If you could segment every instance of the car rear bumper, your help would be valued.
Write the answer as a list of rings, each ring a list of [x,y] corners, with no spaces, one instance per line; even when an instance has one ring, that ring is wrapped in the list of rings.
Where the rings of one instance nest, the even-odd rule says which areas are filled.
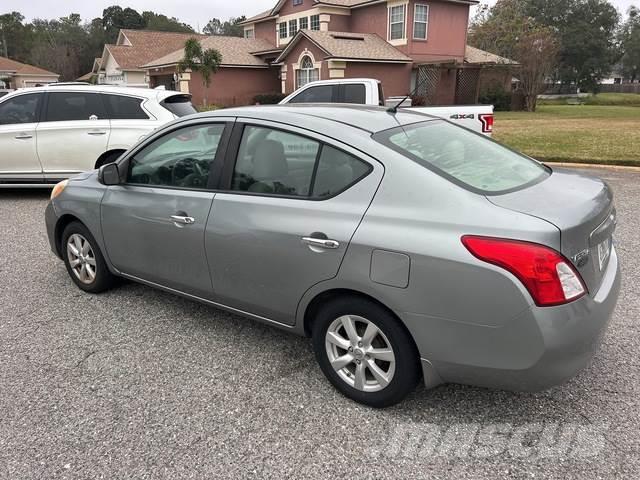
[[[460,383],[495,388],[524,391],[537,391],[562,383],[574,376],[589,364],[595,354],[615,307],[620,290],[621,276],[617,255],[614,248],[599,290],[567,305],[546,308],[532,307],[504,327],[496,328],[456,323],[447,327],[452,331],[445,332],[446,345],[435,347],[433,341],[421,341],[428,332],[423,331],[426,317],[405,319],[422,355],[426,382],[428,386],[443,382]],[[437,336],[439,332],[430,332]],[[441,321],[439,327],[446,323]],[[422,326],[416,330],[418,323]]]
[[[49,202],[46,208],[45,213],[45,221],[49,243],[52,251],[55,255],[61,258],[61,254],[58,250],[56,243],[55,234],[55,230],[58,219],[54,208],[52,202]]]

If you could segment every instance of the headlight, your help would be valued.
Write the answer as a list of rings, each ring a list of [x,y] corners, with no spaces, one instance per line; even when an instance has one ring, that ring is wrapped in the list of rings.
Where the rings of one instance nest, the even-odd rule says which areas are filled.
[[[68,180],[63,180],[65,181],[60,182],[54,186],[50,197],[50,201],[54,199],[62,193],[66,187],[68,183]]]

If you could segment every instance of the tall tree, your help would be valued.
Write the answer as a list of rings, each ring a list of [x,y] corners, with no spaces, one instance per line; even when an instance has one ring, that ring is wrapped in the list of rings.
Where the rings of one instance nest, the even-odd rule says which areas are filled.
[[[176,18],[172,17],[170,18],[165,15],[156,13],[151,11],[145,11],[142,13],[142,17],[144,24],[144,28],[149,30],[191,33],[195,33],[192,27],[186,24],[181,22]]]
[[[211,19],[203,29],[203,33],[210,35],[233,36],[240,37],[244,37],[244,28],[239,24],[247,19],[244,15],[239,17],[233,17],[226,21],[221,21],[220,19],[216,18]]]
[[[145,25],[143,17],[135,10],[131,8],[124,8],[114,5],[103,10],[102,22],[106,33],[107,41],[110,43],[115,43],[120,29],[143,29]]]
[[[622,52],[621,64],[622,66],[622,72],[624,79],[633,82],[640,78],[640,9],[632,5],[628,11],[628,18],[621,27],[619,35],[619,40]]]
[[[23,24],[24,16],[20,13],[15,11],[7,14],[0,15],[0,55],[22,61],[26,60],[30,46],[29,29]]]
[[[207,106],[207,99],[206,92],[211,84],[211,78],[217,71],[222,61],[222,57],[219,51],[215,49],[204,49],[199,41],[195,38],[191,38],[185,43],[184,56],[178,65],[178,71],[183,72],[190,71],[197,72],[201,75],[205,92],[203,103]]]

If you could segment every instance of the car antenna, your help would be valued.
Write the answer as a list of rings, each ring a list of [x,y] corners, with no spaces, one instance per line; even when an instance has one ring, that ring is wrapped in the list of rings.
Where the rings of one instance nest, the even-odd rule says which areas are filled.
[[[397,113],[398,109],[405,101],[416,93],[428,79],[430,77],[425,77],[421,82],[417,84],[415,88],[409,93],[399,102],[393,106],[390,107],[386,110],[388,113],[395,114]]]

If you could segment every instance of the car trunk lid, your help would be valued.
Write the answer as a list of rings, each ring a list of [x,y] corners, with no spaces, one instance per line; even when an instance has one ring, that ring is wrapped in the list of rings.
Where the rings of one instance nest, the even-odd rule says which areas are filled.
[[[548,178],[537,184],[516,192],[488,197],[490,201],[496,205],[543,219],[556,226],[560,231],[561,253],[569,259],[580,273],[591,294],[597,292],[609,259],[613,233],[616,225],[616,213],[614,208],[612,191],[605,182],[597,178],[578,173],[560,170],[554,170]]]

